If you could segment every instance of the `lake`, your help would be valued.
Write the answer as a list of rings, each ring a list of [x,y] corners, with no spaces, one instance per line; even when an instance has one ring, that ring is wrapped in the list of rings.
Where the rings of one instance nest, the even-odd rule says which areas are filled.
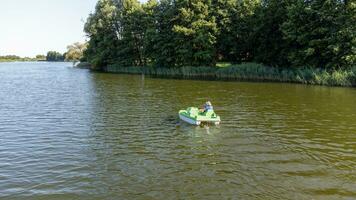
[[[89,72],[89,70],[72,68],[71,63],[0,63],[0,199],[189,199],[356,199],[356,88],[323,87],[292,84],[205,81],[189,80],[156,79],[141,75],[125,75]],[[218,126],[195,127],[179,121],[177,111],[190,106],[201,106],[206,100],[210,100],[223,122]]]

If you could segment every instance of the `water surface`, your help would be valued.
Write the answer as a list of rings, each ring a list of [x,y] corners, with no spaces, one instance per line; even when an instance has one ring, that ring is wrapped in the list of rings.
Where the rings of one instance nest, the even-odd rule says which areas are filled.
[[[138,75],[125,75],[98,73],[72,68],[70,63],[0,63],[0,199],[191,199],[356,199],[356,90],[352,88],[341,88],[269,83],[255,83],[154,79]],[[222,119],[222,124],[217,127],[196,127],[180,122],[177,115],[177,110],[202,103],[207,100],[212,101],[215,109]]]

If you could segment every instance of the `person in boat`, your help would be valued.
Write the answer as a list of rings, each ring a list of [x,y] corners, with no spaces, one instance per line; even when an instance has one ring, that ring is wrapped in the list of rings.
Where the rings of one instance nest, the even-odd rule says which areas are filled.
[[[203,113],[207,112],[211,110],[212,112],[213,108],[213,107],[210,101],[207,101],[200,110],[200,112],[204,112]]]

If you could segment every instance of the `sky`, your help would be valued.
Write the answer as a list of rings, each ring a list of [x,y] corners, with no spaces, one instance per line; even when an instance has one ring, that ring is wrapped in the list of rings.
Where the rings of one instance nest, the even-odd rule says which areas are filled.
[[[48,51],[58,51],[64,54],[67,46],[75,42],[84,42],[86,39],[83,27],[86,19],[90,13],[94,11],[97,0],[0,0],[0,55],[17,55],[23,57],[34,57],[39,54],[45,55]]]

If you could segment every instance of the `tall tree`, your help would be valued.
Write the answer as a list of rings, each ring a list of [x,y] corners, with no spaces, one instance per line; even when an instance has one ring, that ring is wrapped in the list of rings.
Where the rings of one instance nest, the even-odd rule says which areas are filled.
[[[147,3],[142,6],[144,12],[142,22],[144,38],[143,41],[143,65],[151,65],[156,63],[155,56],[156,42],[156,37],[158,36],[157,32],[157,23],[155,14],[157,10],[159,4],[157,0],[148,0]]]
[[[288,9],[287,19],[283,26],[284,37],[289,41],[290,47],[294,47],[288,54],[290,62],[295,66],[306,66],[324,68],[345,67],[355,65],[356,46],[355,11],[353,14],[351,7],[345,2],[337,0],[314,0],[310,1],[298,0],[294,4],[289,6]]]
[[[71,45],[67,46],[67,51],[65,56],[65,60],[68,61],[79,61],[83,58],[83,54],[87,47],[87,43],[81,43],[77,42]]]
[[[121,9],[119,9],[120,16],[117,20],[121,26],[121,30],[120,35],[118,46],[118,56],[116,60],[119,65],[126,66],[141,66],[144,64],[143,51],[143,34],[144,28],[142,25],[144,14],[140,3],[136,0],[123,0]]]
[[[175,0],[161,0],[160,2],[154,9],[155,30],[151,30],[152,41],[153,45],[150,49],[152,52],[153,62],[156,66],[163,67],[174,67],[176,64],[176,58],[175,43],[176,33],[172,31],[175,23],[177,19],[178,12],[176,2]]]
[[[94,14],[90,14],[85,25],[84,30],[90,39],[87,50],[85,51],[84,55],[87,60],[93,64],[93,66],[99,69],[104,66],[110,64],[114,63],[115,59],[117,55],[117,46],[119,34],[120,30],[116,23],[117,13],[117,7],[115,6],[117,2],[110,0],[99,0],[96,6]]]
[[[236,0],[213,0],[211,8],[211,16],[214,16],[215,18],[217,30],[215,47],[216,51],[216,60],[229,61],[231,60],[231,52],[234,45],[234,38],[232,32],[232,19],[235,13],[236,14],[235,10]]]
[[[228,33],[230,37],[227,45],[229,50],[227,57],[230,61],[239,63],[245,61],[251,61],[253,58],[253,49],[257,47],[253,45],[254,41],[253,35],[254,31],[254,26],[253,21],[256,17],[255,13],[257,9],[261,6],[261,0],[240,0],[229,6],[230,8],[230,29]],[[262,19],[258,23],[264,23]]]
[[[288,59],[289,44],[287,42],[284,38],[281,28],[287,17],[287,7],[291,4],[293,0],[263,0],[258,8],[257,8],[255,17],[253,21],[251,22],[253,27],[253,35],[251,40],[251,44],[253,46],[254,56],[255,61],[269,65],[274,66],[281,66],[285,67],[290,65]]]
[[[186,65],[197,66],[202,65],[211,66],[215,66],[216,61],[215,58],[215,48],[216,40],[217,28],[215,20],[215,16],[211,16],[211,0],[205,0],[203,1],[199,0],[179,0],[177,5],[179,10],[178,19],[176,23],[173,28],[173,31],[178,34],[175,40],[176,44],[175,51],[176,49],[177,65]]]

